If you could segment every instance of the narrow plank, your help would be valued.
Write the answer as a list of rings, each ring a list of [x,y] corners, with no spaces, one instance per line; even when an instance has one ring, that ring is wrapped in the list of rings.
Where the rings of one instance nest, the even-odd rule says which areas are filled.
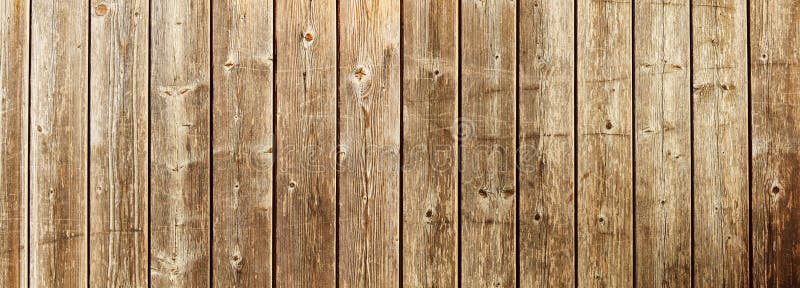
[[[127,1],[114,1],[92,0],[91,4],[90,99],[90,147],[91,151],[89,183],[90,191],[90,272],[89,287],[146,287],[148,283],[147,271],[148,247],[147,231],[148,227],[148,76],[148,1],[143,0]]]
[[[749,241],[748,214],[748,151],[747,38],[747,0],[699,0],[692,2],[693,58],[692,95],[694,119],[694,212],[695,250],[694,285],[701,287],[717,287],[721,286],[740,287],[749,285],[748,252]]]
[[[634,63],[635,75],[635,153],[636,173],[635,186],[636,224],[635,228],[636,246],[636,284],[651,287],[664,286],[691,287],[691,200],[691,158],[690,37],[691,23],[688,0],[666,2],[635,2],[634,42],[636,47]]]
[[[578,54],[577,58],[578,144],[578,264],[579,286],[594,287],[631,287],[633,278],[633,251],[632,134],[632,33],[632,4],[627,1],[580,1],[578,8]]]
[[[210,172],[210,44],[210,1],[175,0],[171,1],[153,1],[151,9],[151,76],[150,80],[151,128],[151,199],[151,217],[150,280],[153,286],[209,287],[210,269]]]
[[[272,287],[272,218],[274,134],[273,129],[273,71],[274,64],[273,41],[273,0],[248,1],[232,0],[213,2],[213,92],[213,196],[213,255],[214,287]]]
[[[458,30],[459,24],[458,1],[425,0],[405,2],[403,6],[403,73],[403,122],[403,238],[403,287],[456,287],[458,282],[458,197],[458,148],[457,144],[458,90]]]
[[[338,226],[340,238],[338,244],[339,261],[338,265],[339,285],[343,287],[397,287],[400,283],[399,235],[400,133],[400,0],[374,1],[348,0],[339,2],[340,47],[339,56],[339,127],[340,147],[339,209]]]
[[[276,246],[279,252],[276,258],[276,287],[334,287],[336,283],[336,205],[337,85],[336,63],[337,53],[336,0],[301,1],[277,1],[277,52],[279,56],[277,71],[277,101],[278,171],[276,184]]]
[[[461,102],[462,172],[461,181],[461,246],[462,284],[471,287],[512,287],[516,285],[516,195],[517,191],[515,170],[516,146],[516,1],[489,0],[485,1],[462,1],[461,30],[462,87]]]
[[[575,52],[574,1],[520,1],[519,74],[519,179],[520,191],[519,226],[520,282],[533,287],[575,287],[574,266],[575,255],[574,182],[574,86]]]
[[[800,203],[800,118],[800,52],[797,48],[800,44],[800,2],[787,0],[772,1],[750,1],[750,13],[751,25],[750,48],[752,93],[751,97],[752,129],[752,187],[753,287],[800,287],[800,213],[796,210]]]
[[[31,107],[30,194],[30,244],[30,287],[85,287],[88,283],[88,190],[87,168],[88,156],[88,107],[89,97],[88,61],[89,1],[54,1],[34,0],[32,6],[31,24],[32,29],[31,40],[31,82]]]
[[[29,52],[30,39],[29,30],[29,19],[30,0],[2,1],[0,7],[0,44],[0,252],[0,287],[27,287],[27,240],[28,210],[27,171],[28,140]]]

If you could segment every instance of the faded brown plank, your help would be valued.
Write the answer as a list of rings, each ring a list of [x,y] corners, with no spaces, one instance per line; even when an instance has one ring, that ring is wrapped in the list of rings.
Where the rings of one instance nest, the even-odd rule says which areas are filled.
[[[752,165],[753,178],[752,187],[753,283],[755,287],[800,287],[800,214],[797,209],[800,205],[800,121],[800,32],[800,1],[780,0],[768,1],[750,1],[751,80],[752,86]]]
[[[403,285],[409,287],[457,287],[458,279],[458,149],[457,141],[458,89],[458,31],[459,25],[458,0],[405,1],[403,8],[404,46],[403,105],[404,109],[403,154],[403,254]]]
[[[245,1],[241,0],[213,1],[213,79],[214,83],[213,100],[213,200],[213,257],[214,287],[272,287],[272,218],[274,134],[273,127],[273,70],[274,64],[273,41],[273,0]]]
[[[578,35],[577,84],[578,102],[578,164],[578,285],[584,287],[631,287],[633,280],[633,253],[632,133],[632,33],[631,21],[632,13],[632,3],[625,1],[578,1]]]
[[[148,1],[110,1],[92,0],[91,4],[90,113],[90,147],[91,151],[89,183],[90,191],[90,272],[89,287],[147,287],[148,232],[148,83]]]
[[[307,1],[277,1],[277,51],[279,58],[277,72],[277,147],[276,216],[276,277],[276,287],[334,287],[336,283],[336,199],[337,91],[336,57],[337,43],[336,1],[332,0]]]
[[[27,287],[27,244],[28,208],[27,204],[28,194],[27,187],[28,157],[29,65],[29,47],[30,43],[29,26],[29,18],[30,0],[17,0],[0,2],[0,30],[0,287]]]
[[[32,4],[31,67],[31,109],[30,194],[30,228],[30,287],[86,287],[88,279],[88,236],[87,202],[88,118],[88,57],[89,1],[54,1],[34,0]]]
[[[461,260],[462,270],[461,284],[467,287],[512,287],[516,285],[516,198],[517,188],[515,184],[516,126],[516,1],[489,0],[485,1],[462,1],[461,30],[462,87],[461,102],[461,120],[462,161],[460,222],[462,251]]]
[[[635,229],[636,245],[636,284],[646,287],[668,286],[691,287],[691,188],[691,159],[690,36],[691,23],[688,0],[666,2],[634,2],[635,10],[634,40],[636,49],[634,62],[635,76],[635,151],[636,174],[635,185],[636,225]]]
[[[339,2],[340,71],[339,76],[339,126],[340,148],[339,204],[338,226],[340,236],[338,246],[339,260],[338,265],[339,287],[397,287],[400,283],[399,235],[400,131],[400,0],[374,1],[347,0]]]
[[[741,287],[749,285],[748,252],[749,239],[748,232],[748,135],[747,54],[747,0],[699,0],[693,2],[693,71],[692,96],[694,115],[694,178],[695,284],[699,287]]]
[[[151,217],[150,280],[153,286],[208,287],[210,275],[210,197],[209,193],[210,139],[210,0],[151,1],[151,71],[150,84],[151,124]]]

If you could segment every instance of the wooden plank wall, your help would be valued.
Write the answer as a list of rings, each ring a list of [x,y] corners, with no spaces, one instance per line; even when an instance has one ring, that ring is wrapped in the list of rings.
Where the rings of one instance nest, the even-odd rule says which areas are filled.
[[[800,113],[800,0],[557,1],[549,0],[422,0],[416,1],[288,0],[94,0],[88,1],[0,0],[0,287],[758,287],[800,287]]]

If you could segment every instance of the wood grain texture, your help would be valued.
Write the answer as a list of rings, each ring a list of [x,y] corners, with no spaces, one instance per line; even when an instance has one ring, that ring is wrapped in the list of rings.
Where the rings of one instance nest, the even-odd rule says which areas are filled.
[[[633,277],[633,222],[632,159],[632,44],[632,3],[624,1],[580,1],[578,7],[578,54],[577,58],[578,144],[578,253],[578,285],[588,287],[631,287]]]
[[[0,65],[0,287],[27,287],[27,265],[28,190],[27,182],[28,162],[28,133],[29,89],[30,1],[26,0],[0,1]]]
[[[636,166],[635,193],[636,283],[648,287],[667,286],[691,287],[691,229],[692,225],[691,210],[691,163],[690,30],[691,26],[689,0],[667,2],[634,2],[635,21],[634,25],[635,113],[635,160]]]
[[[153,286],[208,287],[210,278],[210,177],[210,1],[176,0],[172,1],[153,1],[151,9],[151,67],[150,90],[151,124],[151,217],[150,280]]]
[[[336,204],[337,86],[337,43],[336,0],[310,1],[277,1],[276,18],[281,25],[277,26],[277,52],[279,56],[277,79],[277,101],[278,171],[276,185],[276,248],[279,252],[276,259],[276,287],[334,287],[336,283],[336,227],[337,223]]]
[[[247,1],[213,1],[213,89],[213,180],[212,184],[213,198],[213,283],[213,287],[272,287],[272,233],[274,137],[273,124],[273,77],[274,73],[273,32],[273,0]]]
[[[31,109],[30,194],[30,228],[30,287],[82,287],[87,285],[88,277],[88,218],[87,164],[88,160],[88,107],[89,97],[88,60],[89,2],[73,0],[56,2],[37,0],[32,2],[32,14],[31,57]]]
[[[752,195],[753,287],[800,287],[800,214],[797,209],[800,204],[800,120],[800,53],[800,2],[788,0],[770,1],[750,1],[750,52],[752,96],[751,100],[752,122]]]
[[[748,285],[749,280],[748,257],[749,242],[748,231],[748,126],[747,37],[747,0],[700,0],[693,2],[693,71],[692,96],[694,116],[694,232],[695,253],[694,284],[701,287],[714,286],[742,287]]]
[[[143,0],[127,1],[105,1],[95,0],[91,2],[90,101],[90,147],[91,151],[89,183],[90,195],[90,272],[89,287],[147,287],[148,233],[148,113],[148,2]]]
[[[406,1],[403,6],[403,54],[403,122],[403,226],[403,287],[458,287],[458,146],[457,142],[458,132],[458,31],[459,25],[458,0]]]
[[[512,287],[516,285],[516,201],[517,195],[515,162],[516,148],[516,1],[489,0],[485,1],[462,1],[461,30],[462,87],[461,102],[462,171],[461,182],[461,260],[462,270],[461,285],[468,287]]]
[[[574,1],[524,1],[520,4],[519,27],[519,116],[519,212],[519,233],[520,283],[528,287],[575,287],[574,266],[575,255],[574,180],[574,86],[575,52]]]
[[[339,287],[396,287],[400,285],[399,225],[400,175],[400,72],[400,0],[374,1],[346,0],[339,2],[339,103],[339,142],[341,146],[339,154],[339,216],[338,263]]]

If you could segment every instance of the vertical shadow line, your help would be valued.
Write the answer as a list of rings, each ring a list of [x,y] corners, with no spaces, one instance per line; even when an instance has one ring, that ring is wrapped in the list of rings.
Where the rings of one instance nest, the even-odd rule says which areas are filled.
[[[751,51],[752,47],[751,32],[751,1],[747,0],[746,6],[747,46],[746,64],[747,70],[747,100],[748,104],[747,111],[748,133],[748,235],[748,260],[749,286],[754,288],[754,258],[753,253],[754,249],[753,244],[753,229],[752,225],[753,211],[753,191],[752,187],[753,181],[753,148],[752,150],[753,143],[752,102],[752,82]]]
[[[573,40],[573,92],[572,98],[573,104],[573,162],[573,230],[573,283],[575,288],[579,287],[579,275],[578,271],[579,267],[578,257],[579,247],[578,240],[579,242],[578,233],[579,215],[578,211],[579,179],[578,175],[579,171],[578,166],[578,115],[579,111],[578,96],[578,57],[579,53],[578,48],[578,0],[573,0]]]

